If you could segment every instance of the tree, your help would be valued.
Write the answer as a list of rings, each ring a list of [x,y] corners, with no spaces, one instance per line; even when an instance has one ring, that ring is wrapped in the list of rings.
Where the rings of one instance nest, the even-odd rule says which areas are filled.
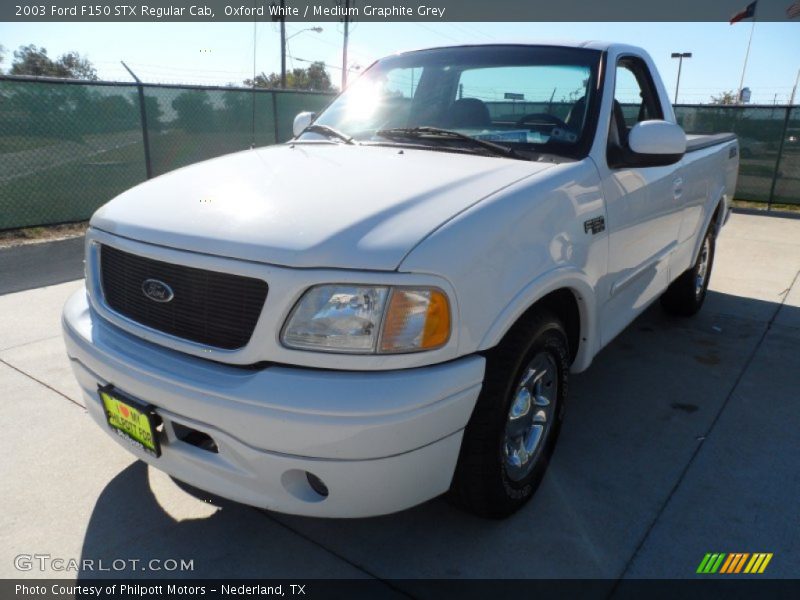
[[[325,64],[320,61],[312,62],[307,68],[295,68],[288,72],[286,78],[286,85],[287,89],[322,91],[332,91],[335,89],[325,68]],[[281,78],[279,73],[272,73],[267,75],[263,72],[255,77],[255,87],[274,89],[275,88],[280,88]],[[254,87],[254,79],[246,79],[243,83],[248,87]]]
[[[96,70],[88,59],[84,58],[77,52],[69,52],[54,60],[49,57],[45,48],[32,45],[22,46],[14,52],[14,60],[9,74],[16,75],[47,76],[52,77],[91,80],[98,80]]]
[[[59,59],[57,63],[65,70],[68,78],[90,80],[94,81],[98,79],[95,68],[88,59],[83,57],[77,52],[72,51],[62,55]]]
[[[737,94],[733,90],[729,91],[722,91],[719,95],[715,96],[711,96],[711,104],[720,105],[733,105],[737,104]]]
[[[254,80],[249,78],[244,80],[243,84],[248,87],[254,87],[271,89],[276,88],[280,88],[280,81],[281,79],[279,74],[273,73],[267,75],[263,72],[255,76]],[[287,87],[289,78],[287,72]]]
[[[172,100],[171,104],[177,115],[175,122],[177,126],[187,131],[208,131],[213,129],[214,123],[214,110],[209,96],[207,92],[202,90],[186,90],[178,95]]]

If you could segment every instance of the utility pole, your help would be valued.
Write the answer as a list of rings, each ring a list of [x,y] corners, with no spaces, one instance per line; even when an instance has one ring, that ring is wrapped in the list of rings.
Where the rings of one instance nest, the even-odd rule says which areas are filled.
[[[682,67],[682,62],[684,58],[692,58],[692,52],[675,52],[671,54],[671,58],[679,58],[679,65],[677,78],[676,85],[674,103],[677,104],[678,102],[678,97],[680,80]]]
[[[347,56],[348,48],[349,26],[349,18],[348,11],[349,13],[350,0],[344,0],[344,22],[343,45],[342,83],[341,86],[342,92],[345,88],[347,83]]]
[[[286,42],[285,19],[285,0],[280,0],[280,26],[281,48],[281,88],[286,89]]]
[[[255,147],[255,132],[256,110],[256,69],[257,47],[257,21],[254,17],[253,38],[253,69],[251,97],[251,149]]]
[[[281,64],[281,88],[286,89],[286,46],[285,23],[285,0],[280,0],[278,7],[278,13],[276,16],[273,12],[272,21],[278,21],[280,25]],[[275,7],[274,2],[269,6]]]

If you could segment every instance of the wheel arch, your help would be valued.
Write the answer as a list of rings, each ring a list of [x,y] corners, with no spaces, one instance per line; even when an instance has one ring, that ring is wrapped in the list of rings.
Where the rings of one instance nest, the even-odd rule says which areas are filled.
[[[484,335],[480,344],[479,350],[487,350],[498,345],[512,327],[529,316],[536,308],[545,308],[557,315],[564,325],[568,339],[573,372],[584,371],[589,365],[594,355],[597,342],[595,316],[595,295],[593,287],[581,272],[559,269],[536,279],[523,288],[504,309]]]
[[[716,199],[713,203],[709,203],[710,209],[704,220],[703,226],[695,242],[691,265],[694,264],[699,254],[703,239],[710,226],[713,224],[715,232],[714,235],[718,235],[726,220],[726,216],[728,212],[730,204],[730,199],[722,187],[711,197]]]

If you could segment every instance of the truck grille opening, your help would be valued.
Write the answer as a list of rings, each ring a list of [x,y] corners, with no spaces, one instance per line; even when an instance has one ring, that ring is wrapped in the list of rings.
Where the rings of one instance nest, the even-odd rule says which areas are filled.
[[[136,322],[171,335],[218,348],[232,350],[245,346],[250,339],[266,299],[268,287],[264,280],[184,266],[155,260],[125,252],[107,245],[100,245],[100,267],[102,290],[106,304],[116,312]],[[143,288],[147,280],[155,280],[158,294],[146,295]]]

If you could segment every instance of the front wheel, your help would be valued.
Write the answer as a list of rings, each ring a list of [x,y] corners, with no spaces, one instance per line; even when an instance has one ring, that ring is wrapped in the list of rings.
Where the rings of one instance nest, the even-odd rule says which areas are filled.
[[[484,385],[472,416],[465,430],[460,454],[449,496],[454,503],[480,516],[502,518],[521,508],[532,496],[541,481],[553,452],[563,416],[568,381],[569,355],[567,339],[563,326],[557,318],[547,311],[541,310],[533,313],[509,332],[498,347],[488,353]]]
[[[692,316],[700,310],[705,299],[713,264],[715,249],[714,222],[712,222],[704,238],[695,264],[671,283],[661,298],[661,306],[667,313],[680,316]]]

